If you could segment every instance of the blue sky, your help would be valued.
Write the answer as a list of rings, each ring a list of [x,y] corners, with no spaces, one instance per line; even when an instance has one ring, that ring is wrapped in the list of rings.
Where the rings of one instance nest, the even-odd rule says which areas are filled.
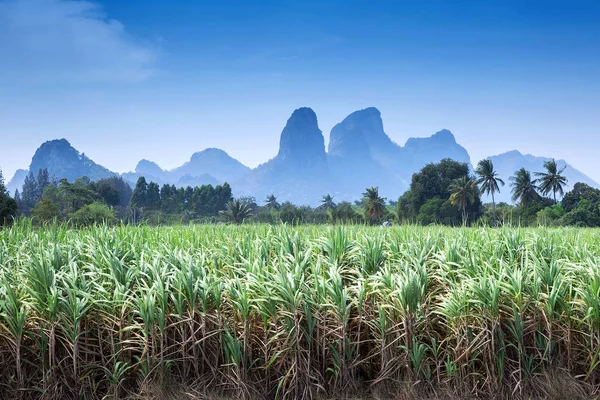
[[[381,111],[386,132],[401,145],[411,136],[428,136],[443,128],[450,129],[475,160],[513,149],[536,155],[563,158],[600,182],[597,151],[600,145],[600,1],[493,1],[467,0],[425,1],[218,1],[112,0],[88,2],[68,0],[0,0],[0,131],[2,147],[0,166],[8,179],[17,168],[26,168],[35,149],[45,140],[64,137],[99,163],[117,172],[131,171],[142,157],[158,162],[163,168],[173,168],[188,160],[192,152],[218,146],[252,168],[277,154],[279,135],[293,109],[308,105],[316,111],[327,142],[330,129],[354,110],[376,105]]]

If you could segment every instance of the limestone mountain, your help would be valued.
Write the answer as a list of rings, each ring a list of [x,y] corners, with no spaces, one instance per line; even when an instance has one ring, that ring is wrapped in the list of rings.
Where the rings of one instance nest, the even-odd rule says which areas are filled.
[[[204,150],[193,154],[188,162],[184,163],[183,165],[168,172],[168,177],[170,181],[177,181],[185,176],[194,177],[200,177],[204,175],[210,175],[221,183],[237,181],[246,175],[251,169],[230,156],[223,150],[215,148],[208,148]]]
[[[511,203],[511,196],[510,177],[514,175],[517,170],[524,168],[532,173],[532,178],[535,178],[534,172],[544,172],[544,162],[549,161],[551,158],[543,157],[539,157],[528,154],[523,154],[516,150],[489,157],[492,162],[500,178],[504,180],[506,185],[500,188],[500,193],[495,196],[497,202],[504,202]],[[599,184],[583,173],[570,165],[564,160],[556,160],[559,169],[566,167],[563,174],[568,180],[568,184],[566,191],[570,191],[575,183],[580,182],[596,188],[600,188]]]
[[[123,179],[127,182],[133,187],[134,187],[139,177],[144,176],[149,183],[150,181],[158,183],[160,185],[168,183],[168,179],[166,177],[166,172],[160,168],[160,166],[154,162],[143,159],[137,164],[134,172],[128,172],[122,174]]]
[[[384,167],[381,161],[385,164],[387,160],[383,159],[381,152],[389,153],[391,158],[399,157],[399,148],[384,132],[380,113],[375,107],[353,112],[331,130],[327,156],[332,176],[336,186],[335,194],[339,200],[355,199],[367,187],[378,186],[382,195],[389,196],[398,191],[403,184],[399,175]]]
[[[85,154],[78,151],[65,139],[47,141],[42,144],[35,153],[32,159],[29,169],[35,173],[41,169],[47,168],[50,174],[58,179],[65,179],[72,181],[82,176],[86,176],[92,180],[97,180],[110,177],[115,175],[115,173],[96,163],[86,156]]]
[[[380,111],[376,108],[371,107],[352,113],[331,130],[328,156],[334,181],[340,183],[343,199],[349,194],[355,198],[368,186],[379,186],[381,193],[390,198],[396,198],[408,187],[412,174],[418,171],[427,163],[438,162],[444,158],[452,158],[458,161],[469,163],[470,159],[466,150],[458,144],[450,131],[443,130],[427,138],[409,138],[404,147],[399,145],[385,133]]]
[[[323,195],[330,194],[338,201],[359,199],[366,187],[379,186],[381,195],[390,199],[396,199],[408,188],[412,175],[428,163],[448,158],[463,162],[470,163],[469,153],[456,140],[452,132],[444,129],[426,138],[409,138],[403,146],[396,144],[385,131],[380,111],[373,107],[353,112],[331,130],[328,151],[325,150],[325,141],[315,111],[303,106],[292,113],[281,132],[277,156],[251,170],[221,149],[209,148],[193,154],[186,163],[170,171],[162,169],[157,163],[142,159],[133,171],[121,175],[133,187],[140,175],[161,185],[172,184],[181,187],[208,184],[216,185],[227,182],[231,185],[235,196],[252,195],[260,203],[270,194],[275,194],[280,202],[289,200],[296,204],[318,205]],[[96,180],[117,175],[106,168],[96,163],[70,145],[66,139],[44,142],[32,157],[30,171],[48,168],[50,175],[58,179],[66,178],[71,181],[83,176]],[[521,154],[517,150],[491,157],[498,173],[507,183],[517,169],[524,167],[533,173],[543,171],[543,164],[548,158]],[[563,160],[558,160],[559,166],[567,166],[565,173],[571,186],[578,181],[594,187],[600,186],[589,177],[569,165]],[[11,194],[22,186],[27,170],[18,170],[7,186]],[[497,201],[510,201],[510,185],[501,188]]]
[[[41,169],[47,169],[51,177],[73,181],[79,177],[86,176],[93,180],[97,180],[114,176],[117,174],[96,163],[85,155],[74,148],[71,145],[66,139],[49,140],[42,144],[36,151],[32,159],[28,170],[18,170],[8,186],[12,191],[11,196],[15,189],[21,189],[26,174],[31,171],[35,174]]]
[[[319,128],[316,114],[311,108],[303,107],[294,111],[288,120],[280,136],[280,144],[278,153],[274,158],[252,170],[243,180],[232,186],[239,189],[240,193],[255,196],[260,200],[267,195],[273,193],[277,195],[282,202],[287,200],[302,204],[314,204],[318,201],[316,196],[321,196],[328,187],[330,180],[329,171],[322,132]]]
[[[250,170],[249,168],[230,156],[223,150],[215,148],[209,148],[193,154],[188,162],[170,171],[163,170],[159,165],[151,161],[146,160],[142,160],[138,163],[134,172],[123,173],[123,178],[133,186],[140,176],[144,176],[147,181],[154,181],[160,185],[167,184],[172,184],[178,187],[195,186],[200,186],[204,184],[211,184],[215,185],[227,182],[233,182],[238,180],[245,176]]]
[[[28,173],[28,170],[22,169],[18,169],[13,176],[11,180],[7,183],[6,188],[10,195],[14,196],[16,190],[21,191],[26,177]]]
[[[423,138],[409,138],[403,148],[403,154],[404,168],[411,174],[419,170],[428,163],[437,162],[445,158],[450,158],[458,162],[470,163],[470,157],[466,149],[457,143],[455,138],[451,131],[444,129],[429,137]]]

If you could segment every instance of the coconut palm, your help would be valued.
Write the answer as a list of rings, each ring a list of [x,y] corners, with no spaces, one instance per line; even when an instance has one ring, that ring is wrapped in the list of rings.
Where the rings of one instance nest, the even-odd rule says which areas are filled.
[[[498,177],[498,173],[494,169],[492,161],[488,159],[480,160],[474,173],[479,177],[474,183],[479,186],[479,190],[481,194],[491,195],[493,206],[493,216],[494,224],[496,224],[496,207],[494,194],[500,191],[499,185],[504,186],[505,184],[503,180]]]
[[[566,168],[566,166],[559,170],[558,166],[555,160],[554,159],[544,162],[544,167],[547,172],[537,172],[534,174],[540,178],[535,181],[539,183],[539,189],[543,195],[548,195],[551,191],[553,194],[554,202],[557,203],[556,193],[558,192],[561,196],[564,194],[563,186],[567,185],[568,181],[565,176],[561,175]]]
[[[280,204],[277,201],[277,197],[273,194],[271,194],[267,196],[265,207],[277,210],[280,208]]]
[[[367,217],[372,221],[373,221],[382,216],[384,212],[385,208],[385,200],[379,196],[378,187],[367,188],[363,195],[363,208]]]
[[[226,204],[226,209],[219,213],[224,220],[230,223],[239,224],[243,223],[245,219],[249,218],[252,213],[251,209],[247,204],[242,202],[238,199],[234,199]]]
[[[451,194],[450,199],[451,204],[458,206],[462,213],[463,223],[466,223],[467,219],[467,214],[466,209],[468,205],[474,203],[476,198],[477,190],[475,182],[472,178],[465,176],[461,178],[456,179],[450,184],[449,189]]]
[[[522,206],[535,200],[540,197],[537,191],[538,189],[535,183],[535,180],[532,180],[531,173],[524,168],[522,168],[515,172],[515,175],[509,178],[511,182],[512,190],[512,198],[513,202],[519,202]]]
[[[321,207],[327,210],[335,208],[336,204],[334,203],[333,198],[331,195],[327,194],[328,195],[323,196],[321,202]]]

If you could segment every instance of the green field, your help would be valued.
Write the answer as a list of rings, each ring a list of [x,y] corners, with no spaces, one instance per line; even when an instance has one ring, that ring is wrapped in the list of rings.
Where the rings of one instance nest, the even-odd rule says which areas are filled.
[[[520,398],[556,396],[556,385],[573,391],[572,397],[598,395],[600,384],[600,230],[565,228],[555,229],[402,227],[248,226],[125,227],[70,230],[61,226],[33,228],[24,220],[16,226],[0,231],[0,358],[0,398],[133,398],[153,387],[155,397],[182,388],[197,395],[219,393],[232,398],[307,398],[393,390],[408,386],[416,393],[449,393],[455,396]]]

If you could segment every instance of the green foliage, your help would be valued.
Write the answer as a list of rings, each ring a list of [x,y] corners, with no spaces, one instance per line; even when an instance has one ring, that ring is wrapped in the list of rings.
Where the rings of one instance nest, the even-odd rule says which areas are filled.
[[[265,204],[266,207],[272,209],[277,210],[280,208],[280,204],[277,202],[277,198],[274,194],[270,194],[266,199]]]
[[[16,216],[18,212],[18,205],[15,199],[11,198],[5,187],[4,179],[1,169],[0,171],[0,227],[12,223],[12,221]]]
[[[103,224],[113,224],[116,220],[114,213],[107,205],[101,202],[96,202],[82,207],[73,214],[71,221],[75,226],[87,226]]]
[[[496,212],[495,193],[499,193],[500,191],[499,185],[504,187],[505,182],[500,178],[494,168],[492,161],[488,159],[484,159],[479,162],[475,171],[476,178],[475,185],[479,185],[480,194],[484,194],[491,195],[493,208],[493,219],[494,227],[496,224]]]
[[[599,381],[598,345],[600,341],[600,272],[597,267],[600,244],[597,229],[557,228],[486,228],[330,226],[202,225],[167,227],[129,226],[100,226],[73,232],[60,223],[37,228],[23,220],[0,232],[0,348],[4,357],[0,384],[3,398],[132,398],[149,387],[167,388],[199,381],[222,389],[232,398],[308,399],[323,396],[351,397],[359,387],[370,398],[369,386],[379,382],[385,390],[398,382],[419,393],[448,393],[458,398],[546,398],[555,393],[547,382],[559,370],[577,390],[575,398],[595,398]],[[85,209],[108,208],[96,202]]]
[[[279,217],[281,222],[294,225],[295,224],[300,224],[306,221],[307,214],[309,210],[305,208],[299,207],[288,201],[287,201],[280,205],[279,212]]]
[[[30,171],[26,177],[19,198],[18,205],[21,212],[25,215],[29,215],[32,209],[41,199],[44,191],[52,182],[47,169],[41,169],[37,171],[37,175],[35,175],[33,171]]]
[[[450,195],[450,203],[458,207],[461,211],[463,223],[466,224],[468,215],[467,212],[467,207],[475,202],[477,195],[476,185],[474,180],[467,176],[463,176],[463,177],[453,180],[449,187]]]
[[[45,223],[50,221],[62,219],[57,204],[46,198],[39,201],[36,205],[31,211],[31,215],[34,221],[38,223]]]
[[[550,207],[547,207],[537,213],[537,221],[539,225],[546,226],[557,226],[561,225],[561,218],[566,214],[561,204],[556,204]]]
[[[544,195],[553,194],[555,204],[557,201],[556,192],[563,196],[563,188],[567,185],[568,181],[562,174],[566,168],[566,166],[559,170],[558,166],[555,160],[553,159],[544,163],[545,172],[536,172],[535,175],[539,177],[537,180],[540,192]]]
[[[467,181],[472,179],[469,174],[469,166],[465,163],[460,163],[450,159],[445,159],[440,162],[427,164],[421,171],[413,175],[409,190],[402,195],[398,200],[396,211],[399,221],[416,222],[423,224],[440,223],[451,225],[459,225],[463,223],[463,213],[469,223],[478,219],[482,213],[482,204],[478,193],[473,193],[473,201],[466,201],[466,197],[471,199],[470,190],[465,191],[465,202],[459,207],[460,212],[451,212],[447,207],[451,194],[451,186],[462,179]],[[435,211],[434,207],[444,207]],[[463,210],[462,205],[466,205]]]
[[[512,200],[524,207],[525,207],[540,200],[540,196],[537,191],[538,189],[534,180],[532,180],[531,173],[524,168],[522,168],[515,172],[515,175],[510,178],[512,189]]]
[[[365,218],[369,223],[374,224],[382,223],[381,222],[385,213],[385,199],[379,196],[378,187],[367,188],[363,195],[362,202]]]
[[[238,199],[234,199],[226,204],[225,210],[220,211],[220,215],[223,220],[229,223],[238,224],[242,223],[252,215],[252,210],[248,204],[243,202]]]
[[[147,183],[144,177],[140,177],[137,182],[132,194],[130,204],[131,216],[134,223],[143,222],[154,224],[164,223],[169,220],[180,221],[215,221],[219,215],[219,212],[225,210],[228,202],[232,200],[232,190],[228,183],[214,187],[210,185],[204,185],[196,187],[177,188],[173,185],[165,185],[161,188],[154,182]]]

